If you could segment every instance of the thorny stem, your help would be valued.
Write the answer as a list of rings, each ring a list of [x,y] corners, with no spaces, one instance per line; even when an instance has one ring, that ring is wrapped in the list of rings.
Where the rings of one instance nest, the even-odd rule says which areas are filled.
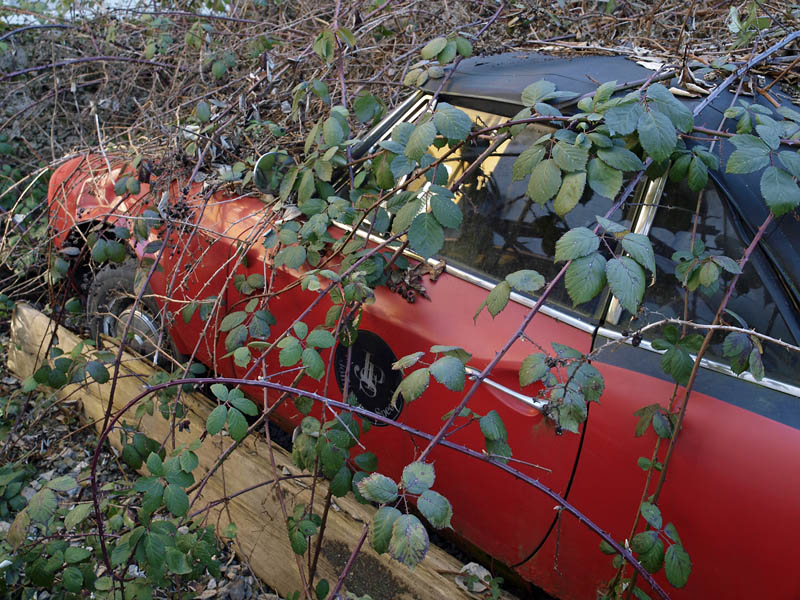
[[[340,590],[344,582],[344,580],[349,573],[360,550],[366,539],[369,529],[369,524],[365,524],[360,537],[356,545],[343,569],[329,598],[337,598]]]

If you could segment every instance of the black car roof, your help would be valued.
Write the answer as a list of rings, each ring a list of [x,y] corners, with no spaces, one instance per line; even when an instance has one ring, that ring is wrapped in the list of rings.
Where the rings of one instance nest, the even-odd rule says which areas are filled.
[[[653,75],[653,71],[624,56],[579,55],[572,57],[553,56],[532,52],[518,52],[463,60],[441,90],[442,98],[467,98],[521,106],[521,92],[530,84],[541,79],[546,79],[556,84],[558,90],[571,91],[581,95],[593,92],[599,84],[612,80],[621,85],[643,81]],[[800,224],[791,212],[773,223],[765,234],[762,246],[794,289],[796,298],[800,298],[800,261],[797,256],[800,245]],[[760,172],[744,175],[732,175],[719,171],[711,176],[725,192],[752,237],[768,212],[760,192]],[[734,103],[735,94],[725,89],[695,120],[696,125],[714,129],[719,129],[724,111]],[[770,109],[775,110],[761,95],[742,97],[748,102],[760,104]],[[423,89],[434,93],[442,83],[440,79],[427,81]],[[724,165],[732,149],[729,144],[722,144],[721,158]],[[723,126],[724,130],[735,132],[736,120],[728,119]],[[691,108],[695,107],[702,99],[680,98]],[[770,94],[779,97],[783,95],[774,87]]]

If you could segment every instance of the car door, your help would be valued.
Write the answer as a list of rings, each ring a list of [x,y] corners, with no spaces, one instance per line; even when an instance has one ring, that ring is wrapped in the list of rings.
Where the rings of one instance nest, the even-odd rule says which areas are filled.
[[[794,541],[800,533],[800,477],[800,372],[797,354],[763,341],[764,378],[757,382],[749,371],[738,376],[728,367],[732,345],[724,346],[725,332],[715,334],[695,384],[659,503],[665,521],[675,524],[694,565],[686,587],[676,591],[659,574],[657,578],[675,598],[750,598],[763,596],[765,582],[758,573],[782,573],[769,581],[770,598],[799,598],[800,578],[793,567]],[[633,322],[628,314],[617,315],[612,307],[594,345],[603,348],[594,362],[605,377],[606,389],[599,407],[593,408],[570,499],[591,519],[620,540],[629,538],[634,515],[642,497],[645,475],[637,463],[639,457],[651,458],[656,438],[652,428],[642,437],[634,437],[638,409],[656,403],[668,406],[675,390],[675,382],[660,369],[662,357],[650,343],[663,333],[648,333],[637,347],[629,343],[606,345],[623,337],[620,333],[666,317],[682,317],[685,309],[690,320],[710,323],[722,297],[727,276],[719,290],[692,293],[684,306],[684,291],[674,274],[673,252],[688,249],[697,198],[683,182],[668,182],[652,225],[646,223],[656,256],[658,276],[646,293],[641,316]],[[795,345],[797,338],[797,313],[765,255],[758,249],[749,262],[729,303],[725,321],[734,326],[753,329]],[[587,598],[614,573],[609,557],[600,554],[597,537],[573,519],[563,520],[559,539],[548,539],[547,550],[534,559],[551,563],[560,540],[559,572],[552,571],[542,586],[562,598]],[[724,192],[713,183],[705,190],[697,222],[697,237],[712,254],[740,258],[748,237],[741,222],[725,201]],[[578,578],[560,575],[579,571],[586,575]],[[679,386],[676,397],[681,400],[683,388]]]

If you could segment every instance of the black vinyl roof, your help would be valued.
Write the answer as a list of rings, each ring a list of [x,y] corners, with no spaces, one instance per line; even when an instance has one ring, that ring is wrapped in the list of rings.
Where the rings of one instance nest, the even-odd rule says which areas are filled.
[[[531,52],[527,53],[512,53],[462,60],[441,91],[442,97],[456,103],[458,98],[500,102],[521,107],[521,93],[528,85],[543,78],[556,84],[558,90],[570,91],[582,95],[593,92],[599,84],[616,79],[618,87],[628,84],[634,89],[638,87],[655,72],[624,56],[581,55],[572,57],[560,57]],[[800,223],[791,212],[775,221],[765,234],[762,246],[794,290],[796,299],[800,297]],[[752,237],[769,212],[760,194],[760,172],[744,175],[731,175],[720,171],[711,176],[725,192]],[[695,118],[695,124],[713,129],[719,129],[725,110],[736,100],[732,90],[725,90]],[[733,149],[729,143],[716,146],[723,165]],[[742,96],[746,101],[774,109],[761,95],[754,96]],[[440,79],[427,81],[423,89],[434,93],[442,83]],[[728,118],[722,129],[735,133],[736,121]],[[690,108],[694,108],[702,99],[680,98]],[[788,100],[775,86],[770,93],[788,104]],[[665,80],[666,85],[674,84]]]

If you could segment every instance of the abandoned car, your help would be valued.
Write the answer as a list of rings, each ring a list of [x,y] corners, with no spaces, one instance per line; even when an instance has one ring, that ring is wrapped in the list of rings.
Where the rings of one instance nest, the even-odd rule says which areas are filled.
[[[629,334],[665,317],[711,324],[731,274],[719,268],[722,286],[687,296],[676,269],[677,253],[689,253],[693,226],[702,251],[739,259],[769,212],[760,194],[758,173],[732,176],[721,169],[711,172],[701,205],[686,179],[648,171],[629,200],[611,218],[620,228],[649,238],[656,262],[638,315],[634,315],[606,288],[589,301],[575,305],[563,283],[557,285],[527,329],[479,388],[467,407],[479,416],[496,410],[505,424],[514,467],[559,493],[617,540],[627,540],[640,503],[657,436],[653,428],[635,436],[645,406],[668,431],[673,421],[661,419],[680,387],[662,368],[665,347],[663,326]],[[264,291],[285,290],[267,300],[272,321],[260,324],[265,331],[284,332],[319,295],[319,285],[308,285],[307,263],[275,265],[278,249],[297,245],[299,229],[311,219],[303,211],[222,189],[211,194],[197,181],[184,191],[176,181],[154,194],[147,183],[120,191],[118,180],[126,165],[95,155],[70,159],[57,170],[50,183],[51,221],[59,248],[75,243],[75,233],[101,223],[103,235],[167,216],[158,232],[148,229],[127,241],[131,258],[120,264],[100,267],[87,293],[93,333],[119,336],[130,318],[135,350],[194,357],[218,374],[231,377],[276,375],[273,380],[291,386],[299,373],[282,365],[275,351],[252,373],[258,349],[242,359],[232,356],[221,321]],[[353,345],[319,345],[319,354],[332,368],[330,380],[302,377],[298,387],[340,400],[345,382],[360,405],[385,417],[434,435],[463,394],[435,384],[413,403],[395,394],[405,374],[392,366],[399,359],[444,343],[469,352],[466,375],[480,373],[510,337],[539,296],[512,291],[508,306],[495,317],[478,309],[494,287],[512,272],[531,268],[550,281],[564,265],[554,260],[556,241],[571,228],[594,227],[614,202],[587,187],[576,206],[566,214],[527,198],[528,179],[514,177],[514,162],[538,137],[554,130],[539,122],[488,152],[491,137],[477,137],[445,159],[449,183],[466,176],[454,196],[464,218],[446,231],[441,248],[427,261],[404,247],[398,254],[410,263],[404,278],[376,287],[374,303],[365,304]],[[716,334],[699,370],[658,505],[665,520],[674,523],[693,566],[691,576],[680,590],[669,587],[662,571],[655,576],[676,598],[800,598],[795,546],[800,534],[800,374],[798,355],[779,345],[763,341],[763,374],[733,368],[721,334]],[[436,467],[436,488],[452,502],[455,533],[558,599],[589,599],[614,575],[611,558],[600,551],[596,534],[570,515],[560,513],[552,499],[491,465],[437,446],[428,458]],[[579,98],[593,94],[600,83],[615,79],[617,95],[636,90],[655,72],[622,57],[553,58],[532,53],[465,59],[447,80],[431,80],[382,120],[352,152],[353,159],[380,155],[400,123],[414,123],[438,101],[459,108],[485,129],[519,115],[523,90],[543,79]],[[724,323],[796,345],[800,339],[800,224],[792,211],[770,224],[733,292]],[[605,381],[602,395],[573,433],[557,426],[547,415],[547,399],[538,397],[536,385],[521,388],[519,372],[524,359],[538,348],[548,351],[560,343],[588,356]],[[425,445],[393,427],[372,427],[360,441],[378,456],[380,472],[397,477]],[[725,91],[695,117],[694,124],[716,131],[735,100],[733,91]],[[138,260],[159,255],[149,283],[152,293],[132,311]],[[456,429],[447,439],[482,452],[485,438],[476,424]],[[350,238],[374,246],[391,234],[375,217]],[[304,417],[293,402],[285,402],[275,411],[276,422],[289,431]],[[332,303],[327,297],[301,318],[310,330],[324,326]],[[314,193],[326,207],[351,196],[330,186]],[[774,114],[774,107],[758,94],[749,97],[751,115]],[[278,239],[263,243],[277,223],[297,222]],[[352,233],[352,227],[336,224],[327,231],[334,240]],[[577,100],[559,105],[564,114],[578,111]],[[733,149],[724,144],[714,150],[724,161]],[[263,402],[265,390],[254,387],[247,392]],[[703,98],[680,99],[691,110]],[[722,127],[734,132],[737,119],[729,118]],[[221,307],[210,319],[203,306]],[[447,147],[430,149],[438,159]],[[709,143],[702,136],[686,143]]]

